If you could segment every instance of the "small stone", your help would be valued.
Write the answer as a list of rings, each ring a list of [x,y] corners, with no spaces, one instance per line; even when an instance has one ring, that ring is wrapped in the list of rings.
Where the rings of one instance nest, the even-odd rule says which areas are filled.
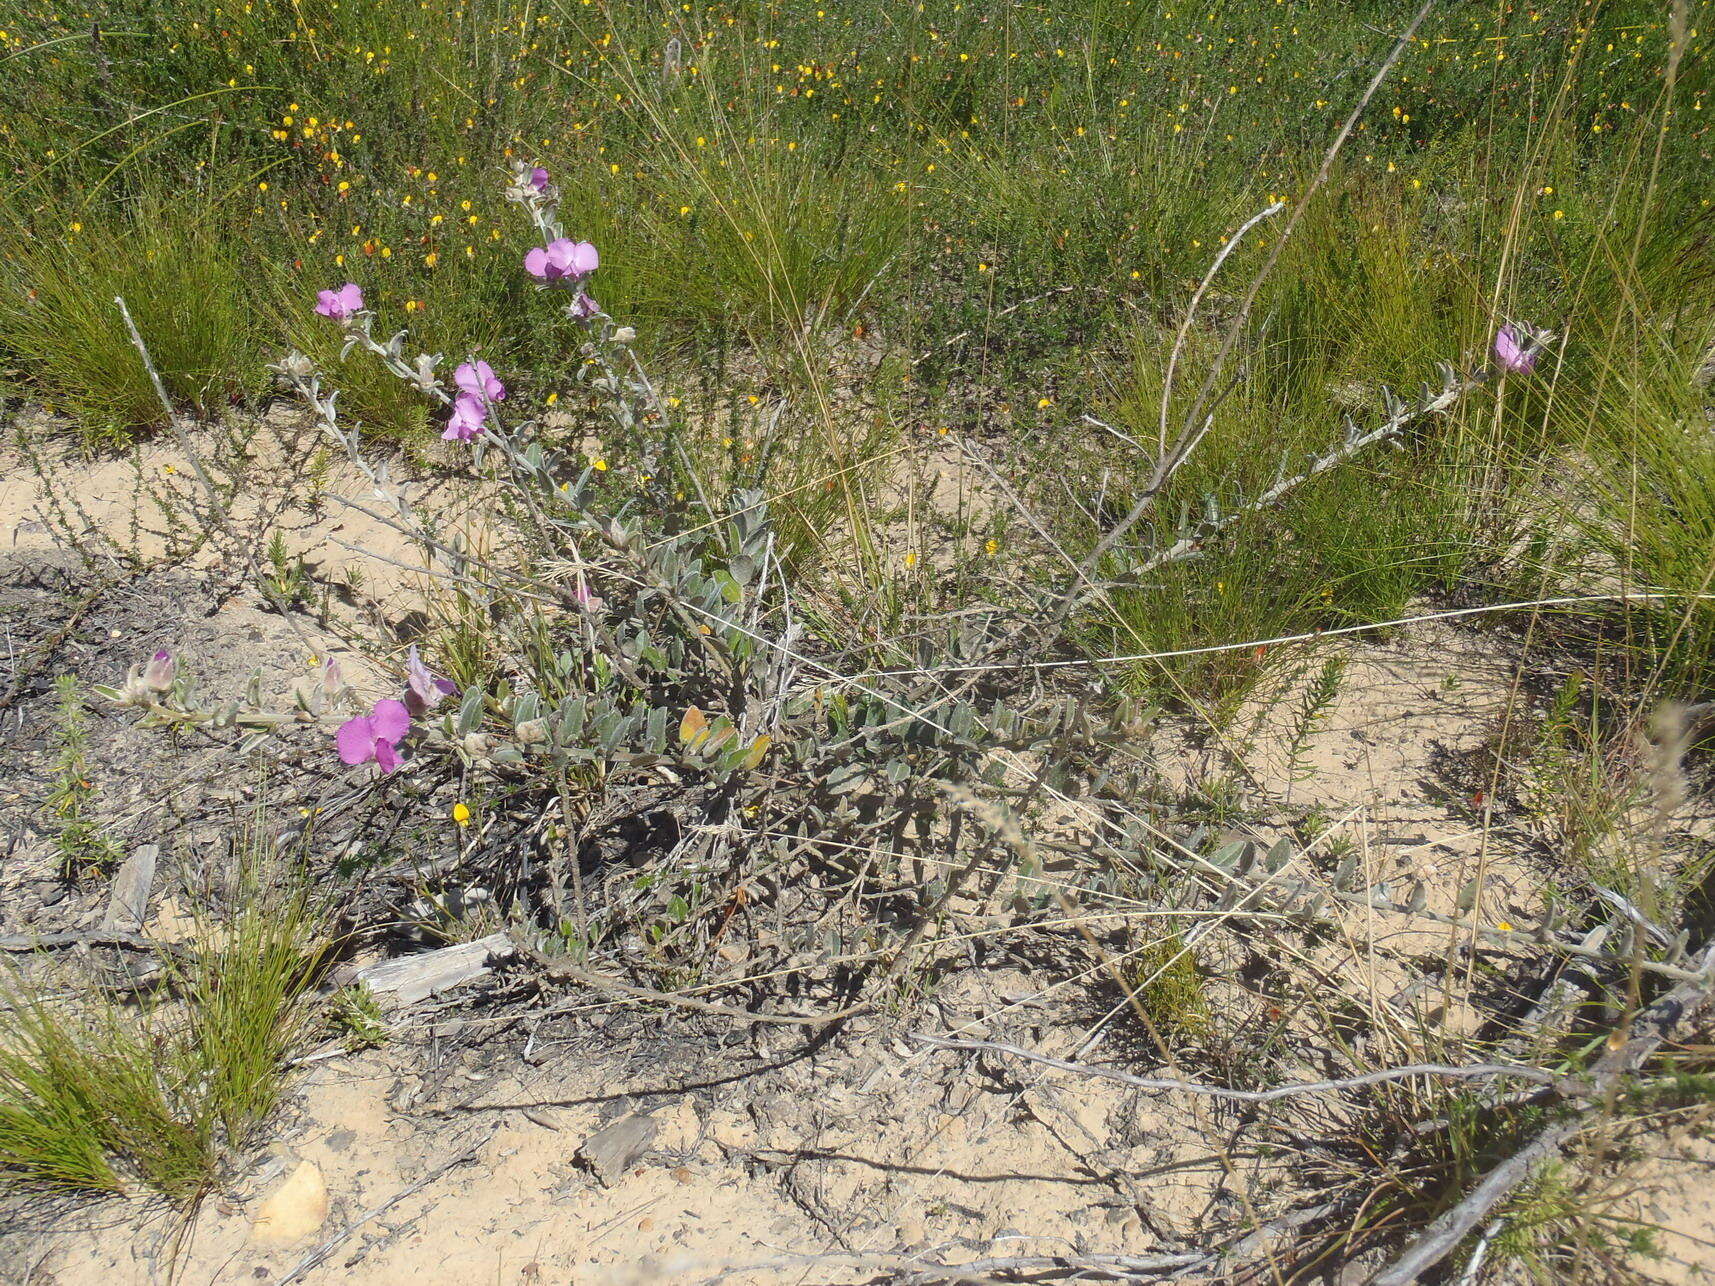
[[[322,1226],[328,1216],[328,1195],[321,1172],[315,1164],[307,1160],[302,1162],[285,1181],[259,1208],[252,1229],[252,1239],[260,1244],[287,1245],[313,1234]]]

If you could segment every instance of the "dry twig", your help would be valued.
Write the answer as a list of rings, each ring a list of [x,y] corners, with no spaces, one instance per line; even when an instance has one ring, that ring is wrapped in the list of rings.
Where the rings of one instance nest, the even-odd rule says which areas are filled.
[[[1498,1064],[1459,1066],[1440,1064],[1419,1064],[1383,1069],[1350,1077],[1314,1082],[1296,1082],[1254,1092],[1175,1079],[1142,1077],[1108,1068],[1062,1060],[1004,1042],[957,1039],[912,1032],[912,1040],[938,1048],[1004,1054],[1074,1073],[1118,1082],[1142,1089],[1191,1093],[1234,1102],[1263,1103],[1304,1095],[1335,1092],[1421,1076],[1469,1079],[1512,1077],[1557,1086],[1567,1078],[1536,1067]]]
[[[1624,1077],[1637,1070],[1674,1032],[1697,1016],[1709,1003],[1715,983],[1715,944],[1713,940],[1703,948],[1698,976],[1685,981],[1637,1015],[1624,1042],[1610,1038],[1610,1049],[1595,1065],[1581,1087],[1589,1105],[1544,1129],[1513,1155],[1492,1169],[1461,1202],[1432,1222],[1394,1263],[1370,1279],[1369,1286],[1410,1286],[1449,1255],[1506,1198],[1585,1127],[1588,1120]]]

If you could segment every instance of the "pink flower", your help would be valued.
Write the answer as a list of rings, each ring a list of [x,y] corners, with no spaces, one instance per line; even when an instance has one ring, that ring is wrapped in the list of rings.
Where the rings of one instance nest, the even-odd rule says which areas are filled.
[[[450,680],[435,677],[422,662],[416,646],[412,645],[408,652],[407,665],[408,684],[404,699],[405,707],[412,716],[423,717],[444,699],[457,693],[458,689]]]
[[[566,238],[558,238],[546,247],[532,248],[525,257],[525,270],[539,279],[552,283],[565,279],[576,281],[595,271],[599,265],[599,255],[593,244],[586,242],[574,242]]]
[[[537,166],[532,169],[527,180],[530,186],[539,191],[545,190],[550,180],[549,172],[545,168]]]
[[[371,715],[354,717],[341,725],[336,735],[336,746],[344,764],[355,766],[374,760],[384,773],[394,772],[399,762],[395,746],[410,730],[410,716],[405,705],[397,700],[380,700],[374,704]]]
[[[442,435],[443,440],[456,441],[468,441],[484,432],[487,413],[481,400],[469,393],[461,393],[456,399],[447,426]]]
[[[343,322],[365,307],[361,287],[349,281],[337,290],[323,290],[318,293],[318,301],[315,311],[319,314]]]
[[[1529,373],[1535,365],[1537,353],[1533,351],[1526,351],[1513,327],[1509,324],[1501,327],[1495,336],[1494,347],[1495,356],[1503,370],[1513,373]]]
[[[457,387],[465,393],[480,400],[484,398],[496,402],[504,400],[506,396],[505,386],[495,376],[489,364],[480,360],[474,363],[463,363],[456,369],[454,378]]]
[[[587,320],[600,312],[600,306],[593,298],[586,293],[580,291],[573,303],[570,310],[572,316],[579,320]]]
[[[605,605],[604,600],[590,590],[587,584],[580,578],[573,595],[574,601],[577,607],[582,610],[593,614],[601,611]]]

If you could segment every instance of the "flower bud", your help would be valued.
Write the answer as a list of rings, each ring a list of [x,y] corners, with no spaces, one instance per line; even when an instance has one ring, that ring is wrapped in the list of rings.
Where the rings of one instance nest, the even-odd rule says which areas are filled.
[[[516,739],[522,745],[540,744],[548,740],[548,728],[545,720],[541,718],[533,718],[516,724],[514,731]]]
[[[272,367],[282,375],[292,380],[308,379],[315,371],[314,363],[301,352],[294,350],[287,355]]]
[[[171,687],[176,676],[176,662],[171,653],[165,650],[158,650],[142,670],[142,680],[149,687],[159,692],[164,692]]]
[[[126,678],[120,690],[119,703],[126,706],[151,705],[155,703],[155,693],[143,680],[143,663],[134,663],[128,670]]]
[[[413,382],[421,391],[429,392],[438,388],[441,384],[433,371],[439,357],[421,353],[416,360]]]

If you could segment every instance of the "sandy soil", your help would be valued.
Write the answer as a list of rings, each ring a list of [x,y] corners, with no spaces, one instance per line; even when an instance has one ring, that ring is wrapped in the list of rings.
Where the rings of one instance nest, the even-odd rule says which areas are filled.
[[[1135,1090],[1030,1064],[926,1048],[912,1034],[970,1034],[1088,1061],[1123,1042],[1112,1008],[1069,963],[1043,963],[998,933],[989,945],[945,953],[956,964],[909,1011],[862,1017],[827,1036],[682,1013],[665,1015],[573,987],[524,1006],[508,970],[389,1015],[394,1037],[383,1049],[351,1055],[335,1044],[312,1051],[291,1073],[289,1103],[260,1152],[237,1162],[237,1179],[184,1227],[174,1213],[144,1200],[11,1205],[0,1212],[0,1280],[40,1284],[199,1282],[833,1283],[866,1281],[914,1256],[957,1262],[1001,1256],[1178,1254],[1315,1198],[1315,1182],[1291,1147],[1303,1132],[1338,1135],[1338,1115],[1282,1113],[1227,1149],[1209,1146],[1239,1119],[1195,1097]],[[1523,921],[1550,878],[1529,843],[1508,838],[1469,788],[1469,771],[1508,710],[1528,709],[1513,645],[1499,636],[1428,624],[1351,647],[1343,690],[1290,763],[1279,754],[1294,701],[1259,710],[1247,749],[1228,745],[1223,761],[1281,820],[1317,809],[1323,846],[1346,841],[1375,881],[1421,879],[1442,909],[1468,879],[1480,879],[1482,915]],[[196,562],[115,582],[57,653],[53,667],[112,682],[130,660],[170,640],[217,685],[235,685],[257,664],[285,691],[303,648],[351,656],[359,683],[383,684],[346,643],[235,596],[210,614]],[[1422,1053],[1425,1033],[1474,1031],[1482,1014],[1425,986],[1410,961],[1447,952],[1447,935],[1355,915],[1310,961],[1328,986],[1374,1014],[1371,1053],[1382,1060]],[[0,471],[1,606],[17,652],[114,564],[93,533],[81,536],[85,568],[41,514],[41,492],[29,471],[10,459]],[[1708,1172],[1715,1155],[1695,1119],[1678,1121],[1617,1174],[1633,1216],[1664,1225],[1666,1258],[1634,1267],[1657,1281],[1696,1281],[1715,1264]],[[45,704],[38,698],[3,713],[17,767],[0,786],[11,852],[0,872],[0,929],[83,923],[100,912],[96,893],[47,900],[40,836],[25,814],[41,789]],[[255,515],[275,503],[294,546],[337,580],[340,559],[374,561],[333,542],[403,553],[388,529],[292,491],[308,457],[283,427],[268,465],[288,481],[249,499]],[[139,479],[163,479],[182,496],[187,463],[159,444],[140,458],[79,469],[76,493],[92,526],[115,535],[140,530]],[[114,806],[140,828],[164,810],[212,827],[204,800],[175,798],[157,774],[128,781]],[[1201,736],[1165,727],[1145,749],[1183,786],[1210,772],[1216,759]],[[360,595],[383,621],[408,600],[415,582],[402,567]],[[274,1242],[258,1219],[281,1189],[298,1195],[298,1235]],[[114,764],[148,754],[148,733],[113,727]],[[134,538],[144,558],[166,551],[177,538],[169,521]],[[607,1163],[603,1130],[648,1136]]]

